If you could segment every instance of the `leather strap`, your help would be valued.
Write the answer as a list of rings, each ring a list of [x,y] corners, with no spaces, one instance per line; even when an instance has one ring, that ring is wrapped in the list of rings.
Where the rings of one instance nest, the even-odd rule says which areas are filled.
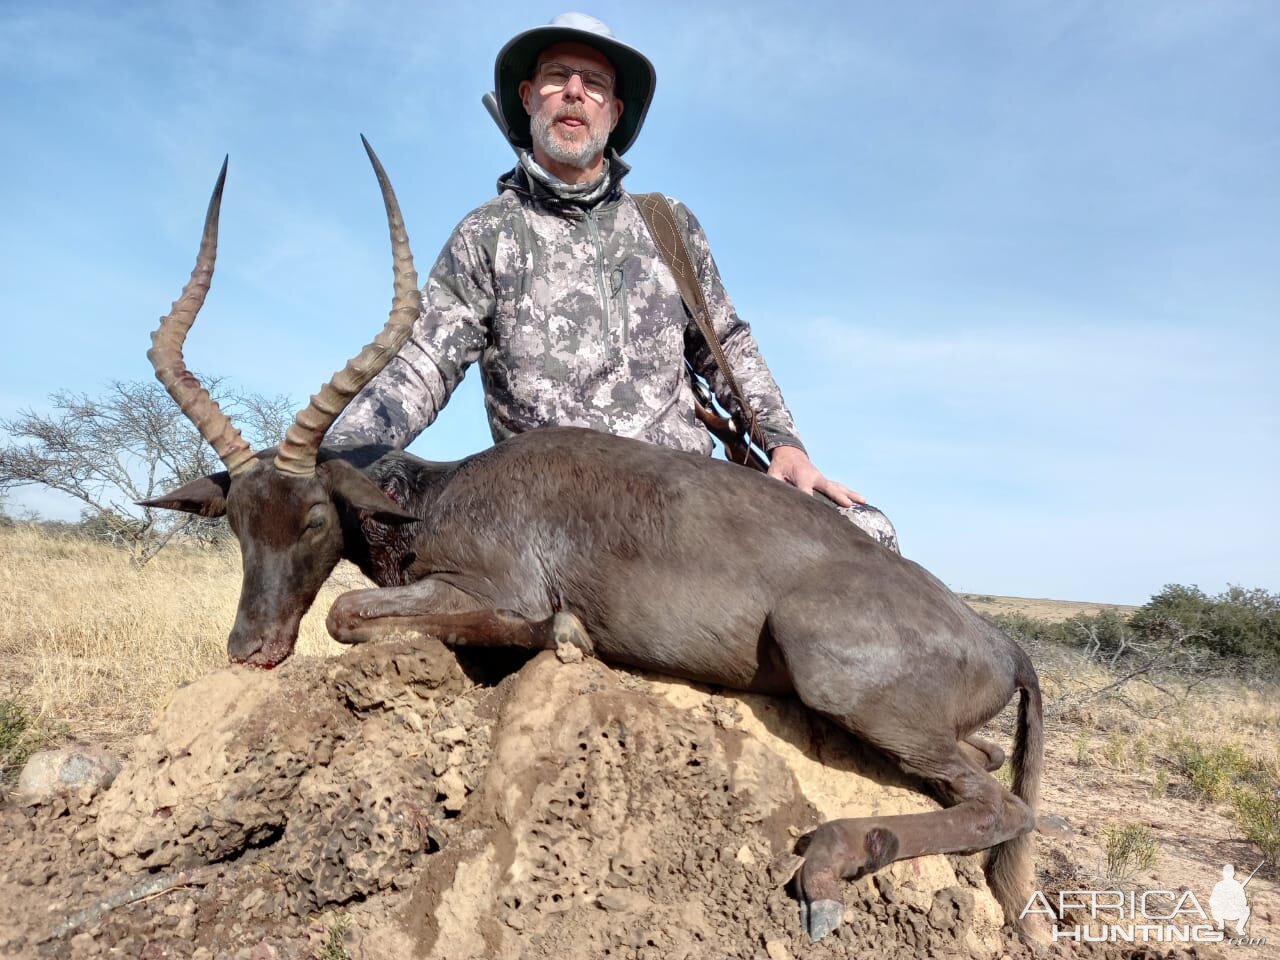
[[[632,194],[658,248],[663,261],[671,271],[676,281],[685,305],[707,344],[715,362],[747,420],[747,437],[763,450],[765,446],[757,421],[757,415],[738,385],[711,324],[704,292],[698,278],[686,243],[678,227],[673,209],[663,194],[659,193]]]

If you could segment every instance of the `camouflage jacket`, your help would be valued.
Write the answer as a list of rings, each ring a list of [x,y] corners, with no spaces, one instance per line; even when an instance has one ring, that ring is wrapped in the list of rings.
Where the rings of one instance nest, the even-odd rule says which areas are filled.
[[[693,395],[683,360],[685,351],[729,411],[737,408],[680,296],[637,207],[620,183],[629,168],[613,154],[602,182],[572,187],[552,178],[525,154],[517,167],[498,181],[499,195],[470,213],[452,232],[423,289],[423,309],[404,348],[353,401],[325,439],[328,446],[406,446],[435,419],[471,363],[479,359],[490,427],[495,441],[546,424],[584,426],[692,452],[711,453],[711,436],[694,415]],[[705,292],[713,325],[740,386],[757,411],[767,446],[800,446],[793,420],[746,324],[739,319],[722,285],[702,228],[685,206],[673,203]]]

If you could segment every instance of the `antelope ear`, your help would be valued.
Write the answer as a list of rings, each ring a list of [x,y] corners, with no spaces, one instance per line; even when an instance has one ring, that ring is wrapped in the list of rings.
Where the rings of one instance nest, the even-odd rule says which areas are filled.
[[[211,518],[224,516],[226,509],[226,498],[231,482],[229,472],[223,471],[198,478],[157,498],[136,502],[140,506],[176,510]]]
[[[342,460],[326,460],[319,465],[318,472],[333,495],[343,500],[356,511],[381,523],[395,525],[417,522],[420,518],[410,513],[394,501],[376,484],[357,468]]]

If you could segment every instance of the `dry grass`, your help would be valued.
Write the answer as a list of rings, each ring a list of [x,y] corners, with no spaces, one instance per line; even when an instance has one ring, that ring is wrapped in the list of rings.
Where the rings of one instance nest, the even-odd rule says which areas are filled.
[[[87,540],[49,535],[34,527],[0,528],[0,697],[14,695],[46,722],[65,722],[76,734],[114,739],[137,732],[176,687],[226,663],[225,641],[232,624],[240,587],[240,562],[237,548],[199,549],[172,545],[140,570],[132,564],[126,552]],[[333,598],[345,590],[369,585],[355,568],[345,563],[338,568],[303,621],[298,646],[299,653],[330,655],[344,649],[329,639],[322,621]]]
[[[1227,861],[1247,871],[1264,858],[1275,865],[1280,852],[1280,689],[1225,678],[1198,685],[1186,697],[1171,696],[1142,677],[1125,686],[1122,697],[1109,694],[1081,702],[1080,692],[1105,689],[1117,676],[1074,649],[1046,643],[1032,649],[1046,699],[1046,777],[1042,785],[1041,809],[1074,823],[1075,832],[1065,838],[1037,837],[1043,883],[1074,889],[1095,889],[1090,884],[1121,882],[1121,888],[1177,889],[1185,885],[1206,897]],[[1275,895],[1277,874],[1264,868],[1250,887],[1256,903]],[[1272,956],[1263,949],[1242,948],[1232,952],[1242,960]],[[1001,715],[1006,734],[1012,729],[1013,712]]]

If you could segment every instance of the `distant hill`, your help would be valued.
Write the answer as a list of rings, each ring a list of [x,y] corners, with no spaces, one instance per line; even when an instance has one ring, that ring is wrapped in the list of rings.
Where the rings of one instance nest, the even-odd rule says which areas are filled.
[[[977,612],[988,615],[1009,614],[1017,613],[1049,621],[1062,621],[1078,615],[1094,615],[1104,609],[1114,609],[1126,614],[1139,610],[1138,605],[1106,604],[1077,601],[1024,598],[960,593],[960,597]]]

